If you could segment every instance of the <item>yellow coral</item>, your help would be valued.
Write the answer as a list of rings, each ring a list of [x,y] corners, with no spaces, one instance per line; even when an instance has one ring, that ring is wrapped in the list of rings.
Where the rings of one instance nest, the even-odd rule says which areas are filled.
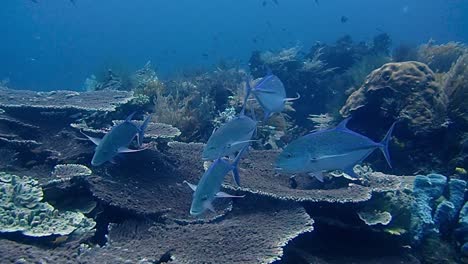
[[[466,175],[467,173],[466,169],[461,167],[456,167],[455,170],[456,173]]]

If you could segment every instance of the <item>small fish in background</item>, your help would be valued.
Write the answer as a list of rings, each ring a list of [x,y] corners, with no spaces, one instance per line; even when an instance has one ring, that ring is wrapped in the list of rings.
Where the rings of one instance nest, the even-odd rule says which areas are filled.
[[[404,13],[405,14],[409,12],[409,7],[408,6],[404,6],[402,9],[402,13]]]
[[[262,6],[265,7],[267,6],[267,2],[265,1],[266,0],[262,1]]]
[[[102,139],[91,137],[80,131],[84,135],[97,146],[93,157],[91,163],[94,166],[98,166],[103,164],[108,161],[113,162],[114,157],[121,153],[130,153],[145,150],[145,148],[137,149],[129,149],[128,147],[135,137],[137,137],[137,141],[138,147],[141,147],[144,135],[144,131],[148,125],[151,116],[148,116],[140,127],[130,121],[135,113],[135,112],[127,117],[125,121],[120,124],[113,127]]]
[[[319,0],[314,0],[315,3],[318,7],[319,5]]]
[[[340,170],[352,177],[359,178],[357,174],[353,171],[353,167],[366,159],[376,148],[381,150],[389,166],[391,167],[388,145],[391,138],[395,123],[391,126],[383,140],[380,142],[376,142],[362,135],[348,129],[346,126],[350,118],[346,118],[336,128],[319,131],[308,134],[293,141],[284,149],[277,159],[276,166],[277,171],[291,174],[300,173],[309,173],[310,176],[315,176],[318,180],[323,181],[323,177],[322,172],[327,171]]]
[[[233,172],[235,178],[239,178],[238,165],[241,157],[248,147],[246,145],[238,154],[232,164],[222,158],[217,158],[203,175],[197,186],[186,181],[184,181],[194,192],[190,210],[190,214],[194,216],[200,215],[208,210],[215,212],[212,203],[215,198],[241,198],[245,196],[235,196],[219,191],[226,175],[231,171]]]
[[[243,107],[239,115],[239,116],[224,124],[219,128],[214,130],[203,150],[202,157],[203,160],[215,160],[222,157],[232,156],[237,152],[241,150],[255,140],[251,139],[256,130],[257,124],[258,122],[245,115],[245,109],[249,92],[248,90],[244,100]],[[239,181],[235,179],[236,182],[239,186]]]
[[[266,120],[273,114],[282,112],[285,106],[286,102],[296,100],[300,98],[299,94],[294,98],[286,98],[286,92],[283,84],[279,78],[271,73],[268,74],[253,87],[250,87],[249,81],[247,85],[248,94],[252,92],[264,111],[264,120]]]
[[[344,24],[345,23],[349,20],[348,17],[344,16],[342,16],[340,20],[342,24],[343,23]]]

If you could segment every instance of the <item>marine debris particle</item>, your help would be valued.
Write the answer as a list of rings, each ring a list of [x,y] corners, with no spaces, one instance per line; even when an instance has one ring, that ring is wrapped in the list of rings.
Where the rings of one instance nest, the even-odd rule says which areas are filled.
[[[91,260],[95,262],[115,262],[119,260],[135,263],[142,259],[155,261],[168,252],[175,263],[271,263],[281,258],[283,254],[283,248],[294,238],[302,234],[313,230],[313,221],[300,205],[287,202],[272,203],[268,201],[251,197],[239,200],[239,206],[219,221],[206,224],[191,224],[185,225],[152,223],[128,222],[118,225],[112,225],[109,232],[110,243],[105,247],[91,249],[82,256],[82,260]]]
[[[85,111],[114,111],[117,106],[129,102],[133,97],[133,93],[125,91],[105,90],[101,91],[85,92],[80,93],[71,91],[38,92],[23,90],[16,90],[0,87],[0,105],[6,112],[9,109],[21,108],[44,109],[73,109]]]

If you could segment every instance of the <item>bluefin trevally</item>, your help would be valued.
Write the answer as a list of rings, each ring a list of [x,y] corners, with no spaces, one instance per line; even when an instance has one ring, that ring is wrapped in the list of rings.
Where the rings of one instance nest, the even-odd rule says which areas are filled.
[[[247,101],[250,92],[248,89],[245,97],[242,110],[239,115],[239,116],[222,125],[219,129],[214,130],[203,150],[202,157],[203,160],[215,160],[221,157],[229,156],[233,156],[234,154],[242,149],[253,141],[251,139],[256,130],[257,122],[244,114]]]
[[[265,77],[260,80],[254,87],[250,87],[249,81],[247,84],[247,90],[252,92],[264,111],[264,120],[268,119],[273,113],[279,113],[283,111],[286,102],[296,100],[300,98],[300,96],[298,93],[296,98],[286,98],[286,93],[285,88],[283,84],[279,78],[271,73],[268,73]]]
[[[135,137],[137,137],[139,147],[140,147],[144,135],[144,131],[149,123],[150,117],[149,115],[140,127],[131,122],[134,112],[127,117],[125,121],[120,124],[115,126],[101,139],[88,136],[82,132],[85,136],[93,142],[96,146],[95,152],[91,162],[92,166],[98,166],[108,161],[112,161],[114,157],[120,153],[128,153],[141,151],[145,149],[129,149],[128,147]]]
[[[223,198],[244,197],[242,196],[235,196],[219,191],[226,175],[232,170],[235,178],[239,178],[238,165],[241,157],[248,147],[246,145],[238,154],[232,164],[231,164],[226,160],[222,158],[215,160],[202,176],[197,186],[186,181],[184,183],[188,184],[194,192],[190,210],[190,214],[195,216],[199,215],[208,210],[215,212],[212,203],[215,198]]]
[[[376,149],[380,149],[391,168],[390,158],[388,150],[388,146],[395,123],[391,126],[383,140],[380,142],[376,142],[362,135],[348,129],[346,126],[350,118],[344,120],[335,128],[314,132],[306,135],[295,140],[288,144],[279,156],[276,163],[276,167],[279,172],[292,173],[307,173],[316,177],[320,180],[323,181],[322,172],[324,171],[341,170],[353,177],[358,177],[352,169],[355,165],[360,163],[372,153]]]

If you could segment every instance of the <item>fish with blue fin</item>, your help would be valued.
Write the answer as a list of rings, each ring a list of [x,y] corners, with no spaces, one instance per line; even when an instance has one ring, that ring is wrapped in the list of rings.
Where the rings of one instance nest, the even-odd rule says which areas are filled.
[[[267,120],[272,114],[282,112],[285,106],[286,102],[296,100],[300,98],[300,96],[298,93],[296,98],[287,98],[285,88],[283,84],[279,78],[275,75],[270,72],[256,84],[252,88],[247,81],[247,90],[253,93],[256,99],[261,106],[264,112],[264,120]]]
[[[350,130],[346,126],[350,118],[346,118],[336,128],[319,131],[308,134],[293,141],[284,149],[277,159],[276,164],[276,171],[293,174],[298,173],[309,173],[309,175],[314,176],[319,180],[323,182],[323,177],[322,172],[327,171],[340,170],[355,178],[360,178],[353,170],[354,165],[361,163],[365,159],[376,149],[381,150],[389,166],[391,167],[390,156],[388,151],[388,147],[395,124],[394,122],[381,142],[375,142],[367,137]]]
[[[186,181],[184,181],[194,192],[190,210],[190,214],[194,216],[202,215],[207,209],[215,213],[212,203],[215,198],[241,198],[245,196],[235,196],[219,191],[226,175],[232,170],[235,180],[239,181],[238,165],[241,158],[248,146],[245,146],[237,155],[233,163],[231,164],[226,160],[222,158],[215,160],[202,176],[197,186]]]
[[[148,124],[151,116],[146,117],[143,123],[140,127],[130,121],[135,113],[133,113],[128,116],[124,122],[115,126],[101,139],[89,136],[82,132],[80,132],[84,135],[96,145],[95,152],[91,162],[92,166],[98,166],[103,164],[108,161],[113,163],[113,158],[122,153],[138,152],[146,149],[145,148],[139,149],[129,149],[128,147],[136,136],[138,147],[141,147],[144,135],[144,131]]]
[[[215,129],[205,145],[202,155],[202,160],[215,160],[221,157],[232,156],[246,146],[253,142],[252,137],[256,130],[257,122],[251,118],[245,115],[245,109],[249,92],[248,90],[244,100],[243,107],[238,117],[236,117],[223,125],[217,129]]]

